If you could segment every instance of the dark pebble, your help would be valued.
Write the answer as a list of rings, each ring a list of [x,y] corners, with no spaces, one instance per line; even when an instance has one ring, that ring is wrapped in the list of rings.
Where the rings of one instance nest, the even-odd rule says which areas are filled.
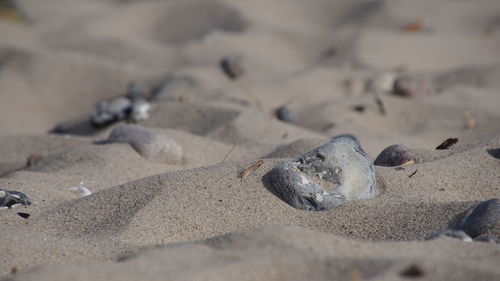
[[[414,160],[415,163],[419,163],[420,159],[409,150],[409,148],[403,145],[396,144],[390,146],[386,148],[379,154],[375,160],[374,164],[377,166],[385,166],[390,167],[399,166]]]
[[[294,118],[293,120],[292,115],[288,107],[287,106],[283,106],[276,109],[275,113],[277,118],[283,122],[294,123]]]
[[[475,238],[482,235],[487,233],[491,229],[500,227],[500,199],[494,198],[483,202],[475,206],[464,213],[461,218],[453,229],[462,230],[470,236],[470,237]]]

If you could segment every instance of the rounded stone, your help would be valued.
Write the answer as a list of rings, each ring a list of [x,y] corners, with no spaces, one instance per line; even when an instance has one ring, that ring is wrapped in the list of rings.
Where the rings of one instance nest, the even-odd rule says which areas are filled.
[[[418,157],[411,152],[409,148],[403,145],[398,144],[394,144],[384,149],[377,157],[373,163],[377,166],[384,166],[388,167],[399,166],[407,163],[411,163],[412,160],[415,163],[419,163],[420,161],[419,157]]]
[[[290,109],[286,106],[282,106],[275,110],[276,116],[279,120],[289,123],[294,123],[294,118],[293,120],[292,115]]]
[[[470,236],[470,237],[475,238],[487,233],[491,230],[496,229],[496,230],[500,229],[500,199],[494,198],[483,202],[471,208],[463,214],[461,219],[459,220],[454,229],[462,230]]]
[[[270,171],[269,176],[270,187],[275,194],[288,204],[299,209],[320,211],[332,209],[349,200],[370,198],[375,196],[375,187],[376,183],[374,165],[354,137],[348,136],[340,136],[332,139],[332,141],[294,159],[281,164]]]
[[[181,146],[178,143],[162,134],[141,126],[127,124],[125,125],[119,125],[113,129],[108,139],[108,142],[123,142],[128,143],[141,155],[148,160],[170,164],[179,164],[182,160],[183,151]]]

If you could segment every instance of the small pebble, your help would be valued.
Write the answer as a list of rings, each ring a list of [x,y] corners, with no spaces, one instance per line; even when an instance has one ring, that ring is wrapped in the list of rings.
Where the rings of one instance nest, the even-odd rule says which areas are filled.
[[[396,144],[390,146],[386,148],[379,154],[375,160],[374,164],[377,166],[388,166],[386,167],[400,166],[406,164],[420,163],[420,159],[409,150],[409,148],[403,145]]]
[[[231,80],[235,80],[242,76],[244,73],[240,60],[233,58],[222,58],[219,64],[222,70]]]
[[[7,208],[11,209],[13,205],[20,204],[26,206],[28,206],[32,204],[30,199],[24,194],[20,192],[16,191],[12,191],[1,189],[0,190],[0,207]]]
[[[399,77],[394,81],[392,93],[398,96],[414,98],[419,98],[423,97],[430,96],[432,92],[431,85],[432,87],[430,80],[424,77],[412,76],[405,75],[400,77]]]
[[[349,200],[375,197],[376,180],[373,164],[354,137],[345,135],[333,138],[331,142],[326,144],[285,163],[279,165],[269,172],[270,187],[277,196],[290,205],[298,209],[320,211],[332,209]]]
[[[283,122],[294,123],[294,118],[293,120],[292,115],[288,107],[286,106],[282,106],[275,110],[276,117]]]
[[[420,278],[424,276],[424,272],[418,265],[414,264],[412,265],[411,265],[400,272],[400,276],[408,278]]]
[[[127,89],[127,93],[123,96],[115,97],[101,101],[96,106],[96,111],[91,116],[90,121],[91,125],[97,128],[101,128],[122,120],[128,119],[135,122],[148,119],[151,106],[149,102],[144,97],[144,92],[141,86],[135,83],[130,83]]]
[[[181,146],[178,143],[162,134],[138,125],[125,124],[117,126],[113,129],[108,139],[108,142],[125,142],[130,144],[140,155],[149,160],[170,164],[179,164],[182,160],[183,151]]]
[[[16,213],[21,217],[25,219],[27,219],[31,216],[30,215],[29,213],[20,212]]]

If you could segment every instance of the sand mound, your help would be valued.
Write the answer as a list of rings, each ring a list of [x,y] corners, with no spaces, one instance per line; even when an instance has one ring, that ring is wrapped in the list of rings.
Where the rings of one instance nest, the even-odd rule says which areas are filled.
[[[472,259],[460,258],[469,252],[479,250],[470,244],[463,247],[455,247],[459,242],[446,239],[442,241],[426,242],[414,242],[404,245],[396,242],[374,244],[345,240],[325,233],[317,232],[297,227],[270,227],[246,233],[233,233],[198,242],[173,245],[158,248],[139,255],[127,256],[116,261],[97,264],[54,266],[33,270],[14,277],[8,280],[65,280],[70,277],[76,280],[93,280],[97,279],[120,280],[129,278],[140,279],[146,276],[152,280],[163,280],[167,278],[179,280],[232,280],[236,278],[243,280],[305,280],[329,280],[333,279],[348,280],[355,278],[369,278],[375,280],[400,280],[406,278],[427,278],[431,276],[445,279],[450,278],[457,280],[494,280],[499,273],[495,265],[495,251],[486,244],[478,246],[482,251]],[[435,251],[447,247],[447,251]]]

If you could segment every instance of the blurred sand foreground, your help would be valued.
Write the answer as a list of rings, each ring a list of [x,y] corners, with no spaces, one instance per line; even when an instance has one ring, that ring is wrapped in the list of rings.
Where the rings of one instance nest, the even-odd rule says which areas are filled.
[[[0,189],[19,191],[31,198],[33,205],[0,210],[0,275],[7,280],[265,280],[446,280],[500,280],[500,244],[446,238],[424,241],[433,234],[452,226],[458,215],[479,202],[500,196],[500,4],[498,0],[397,1],[189,0],[86,0],[19,0],[17,14],[0,9]],[[377,166],[377,197],[369,199],[350,201],[333,210],[318,212],[296,210],[267,190],[264,177],[273,167],[323,144],[339,134],[354,134],[372,160],[387,146],[399,143],[412,149],[419,159],[399,168]],[[152,104],[149,118],[136,123],[148,129],[147,144],[141,138],[132,144],[104,141],[123,121],[98,129],[87,123],[98,101],[124,94],[132,81],[148,94],[159,85],[168,85]],[[233,81],[219,67],[223,57],[243,68],[243,74]],[[500,210],[496,212],[496,221],[482,237],[500,238]],[[237,176],[260,158],[264,164],[242,179]],[[94,194],[82,198],[68,188],[82,185]],[[458,143],[445,150],[434,149],[447,138],[458,138]],[[394,80],[400,81],[400,88],[393,90]],[[279,118],[275,111],[284,105]]]

